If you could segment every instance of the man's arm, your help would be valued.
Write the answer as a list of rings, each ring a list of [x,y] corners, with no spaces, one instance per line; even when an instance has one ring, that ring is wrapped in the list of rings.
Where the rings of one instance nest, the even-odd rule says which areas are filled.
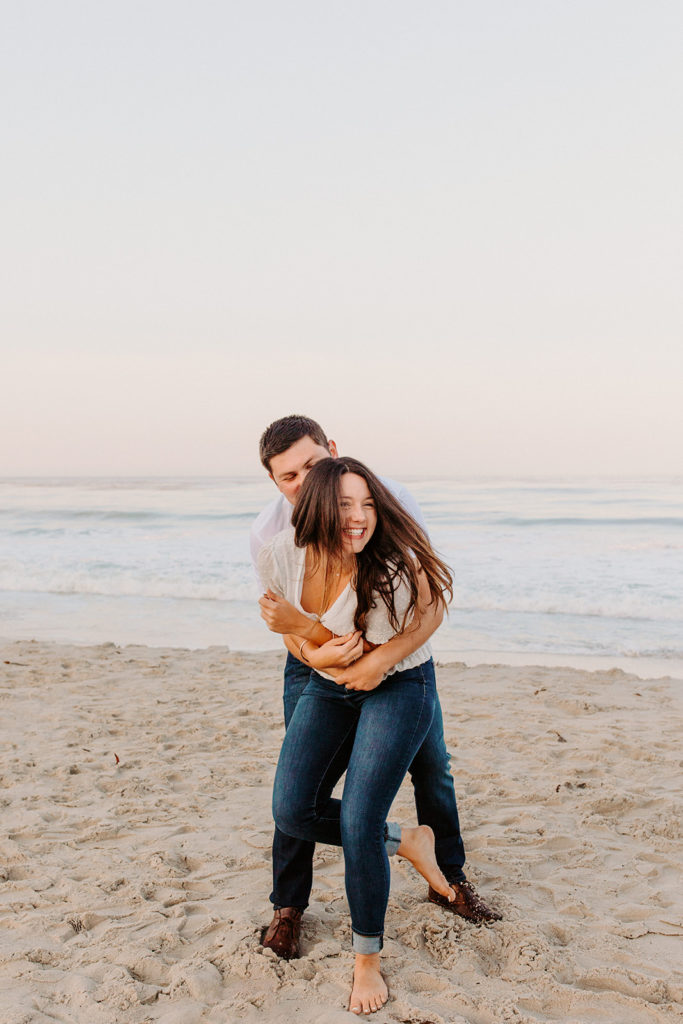
[[[363,647],[363,638],[359,631],[339,637],[333,637],[322,645],[303,637],[290,634],[283,636],[283,641],[289,652],[299,660],[303,661],[315,669],[336,677],[336,673],[358,659],[362,653]]]
[[[358,630],[338,638],[318,620],[309,618],[284,598],[269,589],[259,600],[261,615],[271,631],[281,634],[287,650],[299,660],[308,664],[313,668],[330,672],[346,667],[353,661],[358,659],[363,653],[363,636]]]

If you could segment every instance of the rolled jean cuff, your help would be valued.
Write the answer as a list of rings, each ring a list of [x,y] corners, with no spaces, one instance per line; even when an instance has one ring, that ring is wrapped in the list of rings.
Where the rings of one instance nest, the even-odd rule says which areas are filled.
[[[383,946],[383,935],[371,936],[361,935],[352,930],[352,948],[354,953],[366,955],[380,952]]]
[[[385,848],[388,856],[392,856],[396,854],[401,842],[401,826],[394,822],[386,822],[384,833]]]

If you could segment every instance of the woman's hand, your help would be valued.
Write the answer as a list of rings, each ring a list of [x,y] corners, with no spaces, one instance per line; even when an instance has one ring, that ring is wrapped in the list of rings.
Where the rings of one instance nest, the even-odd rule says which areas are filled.
[[[324,644],[314,649],[310,646],[304,646],[303,655],[314,669],[324,671],[331,668],[344,669],[360,657],[363,652],[363,637],[359,630],[341,637],[335,637]]]
[[[269,589],[259,600],[260,614],[271,631],[281,634],[292,634],[305,636],[311,625],[312,620],[296,609],[292,604]]]

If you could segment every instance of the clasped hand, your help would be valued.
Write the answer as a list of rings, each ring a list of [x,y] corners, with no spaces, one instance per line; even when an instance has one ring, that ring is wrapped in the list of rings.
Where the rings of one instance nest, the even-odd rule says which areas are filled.
[[[345,687],[349,690],[370,691],[379,686],[385,676],[385,669],[378,661],[374,650],[364,654],[364,638],[360,630],[340,637],[335,637],[320,646],[304,646],[303,654],[308,662],[313,668],[330,676],[337,685]]]
[[[378,687],[385,677],[385,668],[379,659],[379,649],[364,654],[346,668],[334,673],[334,681],[339,685],[344,686],[349,690],[370,691]]]
[[[364,655],[364,638],[359,630],[344,636],[331,639],[310,653],[305,649],[307,659],[314,668],[332,677],[337,685],[344,686],[349,690],[368,691],[376,688],[382,681],[385,673],[372,656],[373,652]]]
[[[309,648],[305,647],[304,652],[311,666],[331,677],[337,685],[344,686],[350,690],[368,691],[377,688],[384,678],[385,670],[380,664],[374,651],[364,653],[364,638],[360,630],[334,639],[309,652]]]
[[[342,636],[332,638],[325,643],[315,648],[311,645],[305,647],[303,652],[310,665],[317,670],[326,672],[331,675],[335,675],[335,670],[343,670],[359,659],[363,653],[363,636],[359,630]]]
[[[268,589],[258,602],[261,610],[260,614],[271,631],[282,634],[299,634],[311,624],[311,620],[284,598],[276,594],[272,590]]]
[[[369,691],[380,685],[386,670],[378,663],[373,651],[364,654],[364,637],[358,630],[340,637],[334,637],[320,646],[310,643],[304,649],[303,655],[312,667],[333,677],[337,684],[351,690]],[[260,614],[270,630],[283,635],[301,636],[306,634],[312,621],[285,599],[269,589],[259,600]]]

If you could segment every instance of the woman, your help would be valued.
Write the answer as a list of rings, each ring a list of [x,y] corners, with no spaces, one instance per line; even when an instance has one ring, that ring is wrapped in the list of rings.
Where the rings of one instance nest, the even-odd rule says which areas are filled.
[[[310,470],[301,489],[292,518],[292,528],[277,535],[259,554],[259,574],[271,589],[339,637],[321,645],[300,637],[285,638],[290,651],[315,669],[290,721],[279,760],[273,795],[274,816],[280,831],[300,838],[343,846],[356,961],[350,1008],[355,1013],[377,1011],[389,997],[379,964],[390,878],[388,854],[406,856],[437,891],[450,900],[454,894],[435,862],[433,832],[426,826],[402,829],[386,822],[386,816],[408,768],[429,729],[434,709],[435,679],[428,643],[397,664],[376,689],[353,691],[335,683],[335,666],[345,663],[349,648],[361,653],[360,637],[370,646],[385,643],[396,634],[417,626],[422,611],[433,602],[445,603],[444,593],[453,596],[450,569],[437,557],[420,528],[373,473],[354,458],[323,459]],[[343,800],[331,799],[332,789],[346,768]]]

